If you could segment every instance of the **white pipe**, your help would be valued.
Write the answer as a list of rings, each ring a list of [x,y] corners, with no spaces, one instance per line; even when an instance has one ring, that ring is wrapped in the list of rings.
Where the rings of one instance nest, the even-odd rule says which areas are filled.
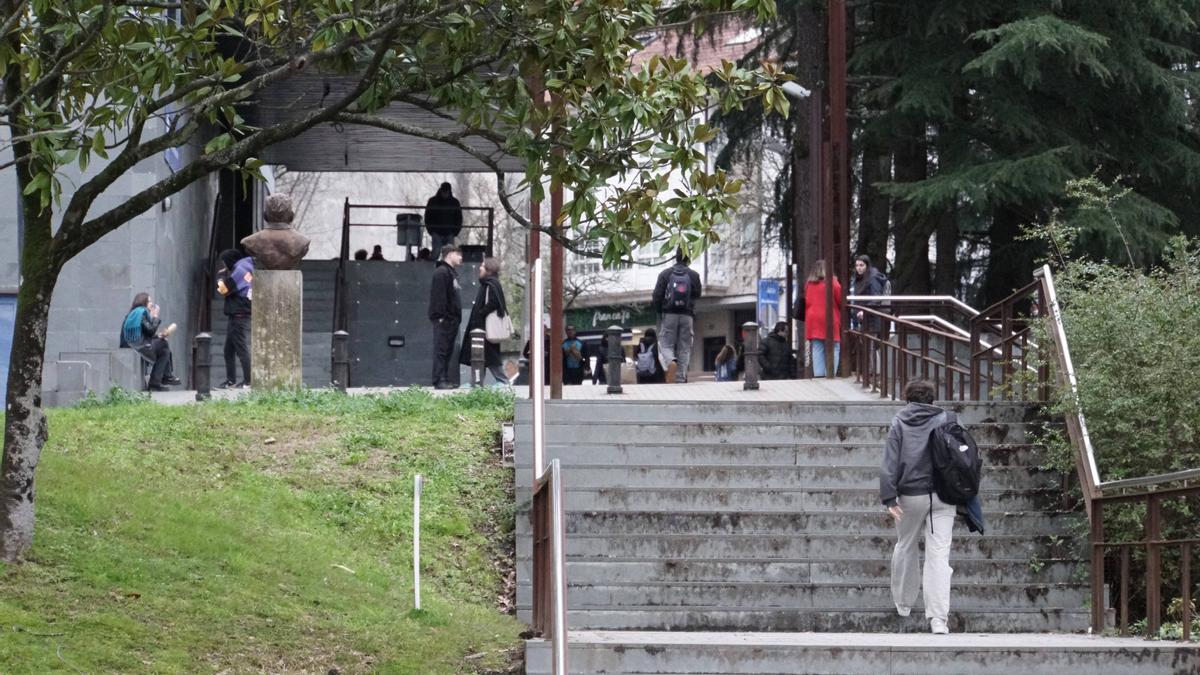
[[[553,608],[553,675],[568,675],[567,662],[568,643],[565,562],[565,519],[562,475],[559,459],[555,458],[550,463],[551,485],[551,512],[553,567],[553,590],[552,594]]]
[[[942,295],[923,296],[919,295],[896,295],[874,296],[851,295],[846,298],[847,303],[859,302],[864,303],[870,302],[885,305],[892,301],[901,302],[938,302],[953,305],[971,317],[978,316],[979,312],[967,304],[952,296]]]
[[[1046,303],[1051,313],[1052,325],[1061,355],[1073,402],[1077,410],[1076,414],[1079,425],[1081,438],[1094,487],[1100,486],[1101,481],[1084,415],[1080,406],[1077,380],[1065,333],[1061,312],[1051,271],[1049,265],[1044,265],[1040,271],[1046,285],[1047,296]]]
[[[544,329],[542,323],[543,291],[543,262],[540,257],[534,262],[529,286],[531,290],[531,307],[537,310],[531,320],[537,322],[536,329],[531,323],[530,362],[533,451],[533,485],[536,490],[537,481],[544,469],[544,437],[545,415],[544,392],[544,370],[546,365],[544,359]]]
[[[413,535],[413,563],[414,585],[414,606],[416,610],[421,610],[420,569],[420,512],[422,491],[424,480],[420,474],[414,476]]]

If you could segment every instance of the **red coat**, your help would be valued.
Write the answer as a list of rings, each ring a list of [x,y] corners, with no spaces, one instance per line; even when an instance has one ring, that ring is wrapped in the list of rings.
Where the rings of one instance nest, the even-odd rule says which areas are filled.
[[[811,281],[806,283],[805,290],[805,339],[825,339],[826,323],[826,284],[822,281]],[[841,282],[833,278],[835,316],[834,317],[834,340],[840,342],[841,323],[843,300]]]

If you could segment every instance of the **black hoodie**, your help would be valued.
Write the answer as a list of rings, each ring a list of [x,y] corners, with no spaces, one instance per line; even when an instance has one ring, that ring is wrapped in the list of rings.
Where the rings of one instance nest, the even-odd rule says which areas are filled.
[[[429,233],[442,236],[457,237],[463,228],[463,217],[460,202],[452,194],[450,183],[443,183],[436,194],[427,201],[425,216],[425,224]]]
[[[914,496],[931,494],[934,490],[932,460],[928,447],[930,434],[934,428],[945,421],[945,411],[938,406],[919,403],[909,403],[896,414],[891,423],[880,469],[880,499],[884,505],[893,506],[899,495]]]

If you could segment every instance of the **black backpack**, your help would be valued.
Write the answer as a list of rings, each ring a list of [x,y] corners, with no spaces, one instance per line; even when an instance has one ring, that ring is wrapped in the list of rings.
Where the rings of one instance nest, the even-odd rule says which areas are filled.
[[[668,279],[668,286],[663,309],[668,310],[680,310],[685,311],[690,308],[692,297],[692,282],[690,270],[684,268],[682,271],[672,270]]]
[[[978,494],[982,471],[982,461],[975,441],[967,429],[962,426],[954,413],[947,413],[947,421],[933,429],[930,434],[929,445],[932,460],[934,489],[940,501],[952,505],[964,505]]]

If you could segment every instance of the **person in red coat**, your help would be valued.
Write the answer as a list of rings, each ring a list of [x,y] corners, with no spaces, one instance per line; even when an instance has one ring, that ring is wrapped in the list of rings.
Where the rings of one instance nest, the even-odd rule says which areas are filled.
[[[804,315],[805,327],[805,337],[811,347],[811,360],[814,377],[826,377],[825,340],[826,336],[827,290],[825,280],[827,276],[825,260],[818,260],[814,264],[807,279],[804,295],[805,307]],[[843,296],[840,282],[833,276],[833,308],[834,372],[838,372],[840,356],[840,339]]]

